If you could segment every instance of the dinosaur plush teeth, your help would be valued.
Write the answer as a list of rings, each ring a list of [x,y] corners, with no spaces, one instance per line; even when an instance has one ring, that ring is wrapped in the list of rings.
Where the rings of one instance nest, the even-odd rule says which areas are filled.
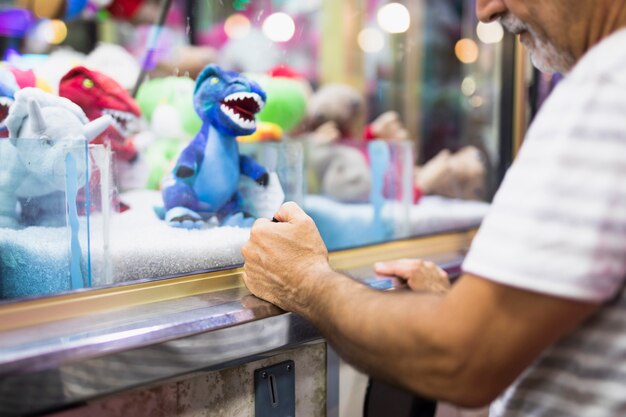
[[[252,100],[256,103],[257,109],[255,113],[261,110],[265,104],[263,100],[259,95],[255,93],[245,92],[234,93],[229,95],[224,99],[225,101],[242,100],[248,101]]]
[[[227,114],[231,120],[241,127],[245,129],[250,129],[255,128],[256,124],[253,113],[252,115],[247,114],[247,112],[242,112],[240,108],[234,107],[230,107],[226,104],[222,103],[220,107],[223,113]]]
[[[134,126],[138,119],[133,113],[127,112],[111,109],[103,109],[101,113],[109,115],[112,117],[114,125],[125,137],[129,132]]]
[[[238,93],[231,94],[224,98],[222,103],[233,110],[246,120],[254,120],[254,115],[260,111],[264,105],[262,98],[258,94],[245,92],[240,92]]]

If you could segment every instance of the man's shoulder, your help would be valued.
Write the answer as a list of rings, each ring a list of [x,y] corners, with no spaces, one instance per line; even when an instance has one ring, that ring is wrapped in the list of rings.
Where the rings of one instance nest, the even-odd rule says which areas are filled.
[[[580,60],[571,72],[570,77],[573,81],[608,83],[622,85],[626,86],[626,28],[617,31],[606,37],[588,51]]]

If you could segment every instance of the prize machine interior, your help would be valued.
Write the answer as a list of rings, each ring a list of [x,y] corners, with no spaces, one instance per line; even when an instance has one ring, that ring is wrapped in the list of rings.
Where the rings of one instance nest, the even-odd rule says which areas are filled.
[[[477,227],[486,212],[503,163],[501,106],[511,97],[503,85],[503,32],[498,23],[476,24],[471,1],[458,0],[405,2],[367,1],[243,1],[59,0],[1,3],[0,20],[3,60],[0,69],[0,85],[4,118],[0,143],[0,298],[5,303],[92,288],[102,288],[241,266],[240,250],[256,217],[270,218],[284,201],[296,201],[313,217],[330,251],[341,250]]]
[[[330,252],[331,266],[383,291],[402,286],[398,280],[371,276],[373,262],[408,257],[436,260],[452,275],[459,272],[461,259],[519,145],[526,120],[524,72],[520,49],[497,22],[482,25],[475,19],[474,0],[421,0],[417,1],[333,0],[9,0],[0,2],[0,372],[0,415],[35,415],[77,405],[73,415],[100,415],[95,411],[125,405],[132,415],[149,414],[152,406],[145,398],[159,398],[155,411],[196,399],[205,410],[221,409],[205,398],[207,381],[221,381],[225,392],[237,396],[242,386],[252,386],[257,367],[294,360],[298,415],[360,416],[365,406],[373,417],[378,403],[386,416],[389,401],[364,400],[367,377],[345,367],[309,322],[249,295],[241,280],[241,249],[256,218],[271,218],[284,201],[296,201],[314,219]],[[244,404],[250,416],[253,398],[226,396],[220,406],[233,411]],[[362,382],[359,398],[337,393],[340,380],[353,387]],[[311,396],[301,390],[313,380],[319,396]]]

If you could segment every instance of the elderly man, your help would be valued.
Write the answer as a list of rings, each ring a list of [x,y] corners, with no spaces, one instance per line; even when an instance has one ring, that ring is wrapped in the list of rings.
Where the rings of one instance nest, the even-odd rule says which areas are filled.
[[[245,283],[254,294],[312,321],[345,359],[366,372],[408,388],[423,395],[465,406],[482,406],[495,400],[490,411],[497,416],[607,416],[626,415],[626,250],[626,29],[626,0],[477,0],[478,17],[485,22],[499,19],[507,29],[519,35],[539,69],[568,73],[535,118],[520,154],[505,179],[465,261],[463,277],[448,291],[442,291],[441,273],[425,264],[406,262],[378,266],[379,272],[403,276],[414,289],[426,288],[432,291],[376,292],[332,270],[327,263],[327,253],[313,222],[294,203],[286,203],[275,216],[279,224],[259,219],[252,229],[250,241],[242,249],[245,259]]]

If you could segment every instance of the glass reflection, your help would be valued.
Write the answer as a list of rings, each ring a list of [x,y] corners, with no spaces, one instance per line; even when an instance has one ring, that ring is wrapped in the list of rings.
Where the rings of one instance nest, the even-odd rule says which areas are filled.
[[[121,0],[80,2],[58,0],[49,2],[0,2],[0,45],[5,59],[0,69],[4,111],[8,111],[14,92],[29,85],[63,96],[77,103],[86,98],[83,109],[88,117],[93,107],[113,118],[117,133],[99,141],[112,152],[111,174],[105,178],[111,222],[101,228],[106,243],[105,266],[98,267],[91,284],[102,285],[224,268],[242,262],[238,248],[247,238],[249,224],[224,224],[217,215],[190,219],[197,227],[171,227],[156,216],[154,208],[164,205],[160,191],[165,177],[179,174],[188,179],[177,161],[199,134],[209,128],[197,104],[198,76],[207,65],[215,64],[257,83],[268,96],[257,114],[254,134],[234,133],[238,153],[259,161],[281,189],[272,193],[242,180],[236,195],[246,217],[269,217],[280,200],[296,200],[317,220],[330,249],[340,249],[477,225],[486,211],[488,198],[496,184],[492,177],[500,161],[499,148],[502,28],[497,24],[481,25],[475,20],[473,0],[426,0],[414,1],[352,0],[340,2],[318,0],[194,1]],[[68,94],[61,94],[64,77],[78,65],[100,75],[83,76]],[[234,106],[235,122],[251,112],[240,106]],[[18,16],[24,30],[9,31]],[[191,218],[181,216],[181,225]]]

